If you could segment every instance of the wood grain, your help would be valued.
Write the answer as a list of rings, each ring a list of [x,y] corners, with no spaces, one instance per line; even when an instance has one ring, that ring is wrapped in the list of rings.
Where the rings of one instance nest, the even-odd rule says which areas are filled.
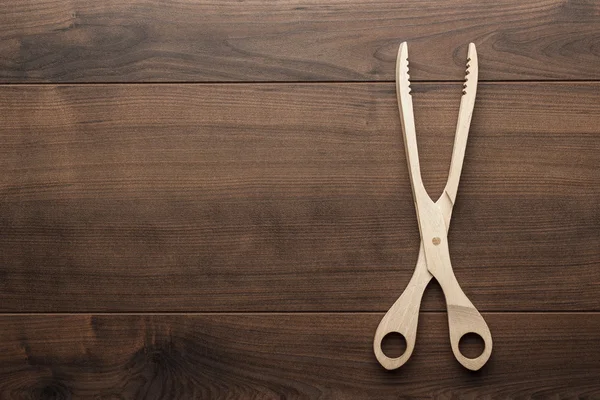
[[[145,316],[137,315],[17,315],[0,317],[0,398],[5,399],[188,399],[192,398],[229,399],[314,399],[481,398],[564,398],[597,399],[600,395],[600,314],[584,314],[493,313],[484,315],[495,333],[495,352],[486,366],[476,373],[465,370],[455,360],[450,349],[445,313],[427,313],[422,316],[418,342],[414,355],[404,367],[393,372],[385,371],[377,362],[371,350],[372,333],[382,314],[270,314]]]
[[[411,73],[415,80],[461,80],[466,47],[471,40],[477,45],[481,58],[481,80],[600,79],[600,4],[590,0],[538,0],[534,1],[506,0],[483,3],[477,0],[425,1],[290,0],[274,2],[266,0],[212,2],[179,0],[164,1],[128,0],[93,2],[86,0],[25,0],[1,2],[0,7],[0,81],[5,82],[145,82],[169,81],[188,82],[213,81],[354,81],[393,80],[395,53],[400,42],[409,41],[412,50]]]
[[[414,268],[420,243],[405,161],[393,84],[162,85],[0,86],[0,230],[0,310],[7,312],[113,311],[385,311],[402,292]],[[600,84],[480,84],[449,241],[454,271],[466,294],[480,310],[599,310],[597,291],[600,280],[599,211],[600,179],[600,141],[598,136]],[[415,112],[424,182],[434,198],[440,192],[446,179],[461,88],[452,84],[414,85]],[[439,294],[426,297],[423,310],[444,310]]]

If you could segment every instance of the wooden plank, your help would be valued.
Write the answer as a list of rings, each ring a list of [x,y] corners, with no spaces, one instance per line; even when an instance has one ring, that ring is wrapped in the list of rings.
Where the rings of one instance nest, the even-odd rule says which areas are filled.
[[[600,79],[600,55],[599,51],[600,9],[597,3],[589,1],[541,0],[532,1],[508,0],[484,3],[474,0],[431,1],[411,0],[406,1],[290,0],[282,1],[256,0],[240,2],[127,0],[94,2],[83,0],[25,0],[0,3],[0,81],[7,82],[258,81],[355,81],[392,80],[395,56],[399,43],[407,40],[411,47],[411,74],[414,80],[462,80],[467,43],[476,42],[481,59],[481,80]]]
[[[600,394],[600,314],[517,314],[505,313],[485,315],[494,335],[494,352],[488,364],[477,373],[468,372],[454,358],[450,349],[446,316],[441,313],[422,314],[417,346],[411,360],[400,369],[393,372],[385,371],[376,361],[371,348],[372,334],[382,314],[243,314],[154,316],[138,315],[13,315],[0,317],[0,394],[3,399],[45,398],[106,399],[172,399],[195,398],[297,399],[320,398],[326,399],[469,398],[597,398]]]
[[[377,84],[161,85],[25,85],[0,87],[0,232],[0,310],[7,312],[112,311],[385,311],[402,292],[414,268],[420,242],[406,167],[393,83]],[[600,248],[597,242],[600,220],[598,197],[600,193],[599,84],[515,84],[480,84],[449,240],[454,270],[464,290],[479,310],[599,310]],[[432,194],[440,193],[446,178],[461,88],[453,84],[413,84],[417,128],[424,182]],[[439,289],[426,298],[423,309],[444,310]]]

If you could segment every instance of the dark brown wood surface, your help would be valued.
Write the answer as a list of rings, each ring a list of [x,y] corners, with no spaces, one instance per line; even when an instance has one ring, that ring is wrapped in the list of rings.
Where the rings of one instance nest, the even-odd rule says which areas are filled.
[[[11,86],[0,91],[0,151],[3,239],[0,243],[3,272],[0,311],[29,311],[384,311],[402,291],[414,268],[420,242],[402,144],[393,84],[290,84],[286,85],[137,85]],[[481,310],[600,310],[600,247],[599,243],[600,141],[595,133],[600,116],[600,84],[522,84],[481,84],[450,236],[453,264],[464,289]],[[461,87],[452,84],[416,84],[414,98],[425,180],[432,194],[441,193],[447,174]],[[444,309],[426,301],[424,309]]]
[[[600,79],[600,4],[593,0],[505,0],[486,2],[476,0],[426,1],[418,0],[398,1],[318,0],[189,1],[112,0],[108,1],[70,0],[4,0],[0,5],[0,82],[75,82],[188,81],[337,81],[392,80],[398,43],[407,39],[411,47],[411,76],[415,79],[438,80],[461,79],[468,41],[474,41],[479,48],[482,80],[559,79]]]
[[[141,399],[600,399],[600,33],[600,4],[586,0],[496,1],[284,1],[7,0],[0,2],[0,400],[59,399],[122,400]],[[450,250],[456,276],[470,299],[484,313],[495,341],[491,360],[479,373],[463,369],[451,354],[443,293],[435,281],[424,297],[415,354],[401,370],[387,373],[377,362],[371,348],[376,325],[407,284],[418,256],[419,232],[409,185],[393,81],[397,45],[409,41],[414,103],[423,177],[432,198],[441,193],[447,174],[461,90],[462,77],[468,42],[477,43],[481,80],[450,235]]]
[[[308,399],[489,398],[545,398],[596,399],[600,397],[600,345],[600,314],[489,313],[484,315],[494,335],[495,353],[487,365],[476,373],[466,371],[455,360],[448,344],[446,317],[444,313],[426,313],[421,316],[417,348],[408,364],[393,373],[383,370],[372,355],[371,339],[382,314],[274,314],[181,315],[109,315],[0,316],[0,331],[3,339],[0,345],[0,396],[4,398],[27,399],[47,398],[122,399]]]

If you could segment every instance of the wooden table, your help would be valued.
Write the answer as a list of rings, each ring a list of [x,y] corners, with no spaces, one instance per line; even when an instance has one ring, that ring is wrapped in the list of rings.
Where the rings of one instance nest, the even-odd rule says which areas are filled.
[[[245,1],[237,2],[123,0],[96,2],[81,0],[5,0],[0,9],[0,399],[243,399],[552,398],[600,399],[600,5],[592,1],[502,0],[489,5],[478,1]],[[461,368],[451,353],[442,291],[435,285],[425,294],[416,350],[408,364],[393,373],[382,370],[372,353],[372,338],[379,320],[408,283],[418,254],[419,236],[403,148],[393,80],[395,56],[400,41],[411,45],[411,73],[424,183],[434,198],[441,191],[447,176],[468,42],[476,42],[480,65],[480,85],[449,239],[454,270],[465,292],[483,314],[494,336],[494,352],[488,364],[476,374]]]

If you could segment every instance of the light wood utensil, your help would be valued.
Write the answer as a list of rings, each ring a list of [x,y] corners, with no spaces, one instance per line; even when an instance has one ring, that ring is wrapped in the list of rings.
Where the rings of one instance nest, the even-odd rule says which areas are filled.
[[[471,370],[478,370],[488,361],[492,350],[492,340],[490,331],[484,319],[463,292],[454,274],[450,260],[447,235],[453,207],[457,193],[476,94],[478,78],[478,67],[476,49],[473,43],[469,44],[465,82],[461,100],[453,150],[448,179],[442,194],[435,203],[426,192],[421,177],[412,102],[410,90],[407,43],[403,42],[399,48],[396,67],[396,88],[405,148],[421,239],[421,244],[415,271],[406,289],[382,319],[376,331],[374,341],[374,352],[381,365],[388,370],[399,368],[410,358],[415,344],[419,310],[423,292],[430,281],[434,276],[443,290],[447,306],[449,328],[451,347],[456,359],[465,367]],[[384,337],[391,332],[401,333],[406,341],[406,351],[398,358],[389,358],[382,351],[381,344]],[[477,358],[467,358],[460,352],[459,341],[466,333],[474,333],[483,339],[485,346],[484,351]]]

